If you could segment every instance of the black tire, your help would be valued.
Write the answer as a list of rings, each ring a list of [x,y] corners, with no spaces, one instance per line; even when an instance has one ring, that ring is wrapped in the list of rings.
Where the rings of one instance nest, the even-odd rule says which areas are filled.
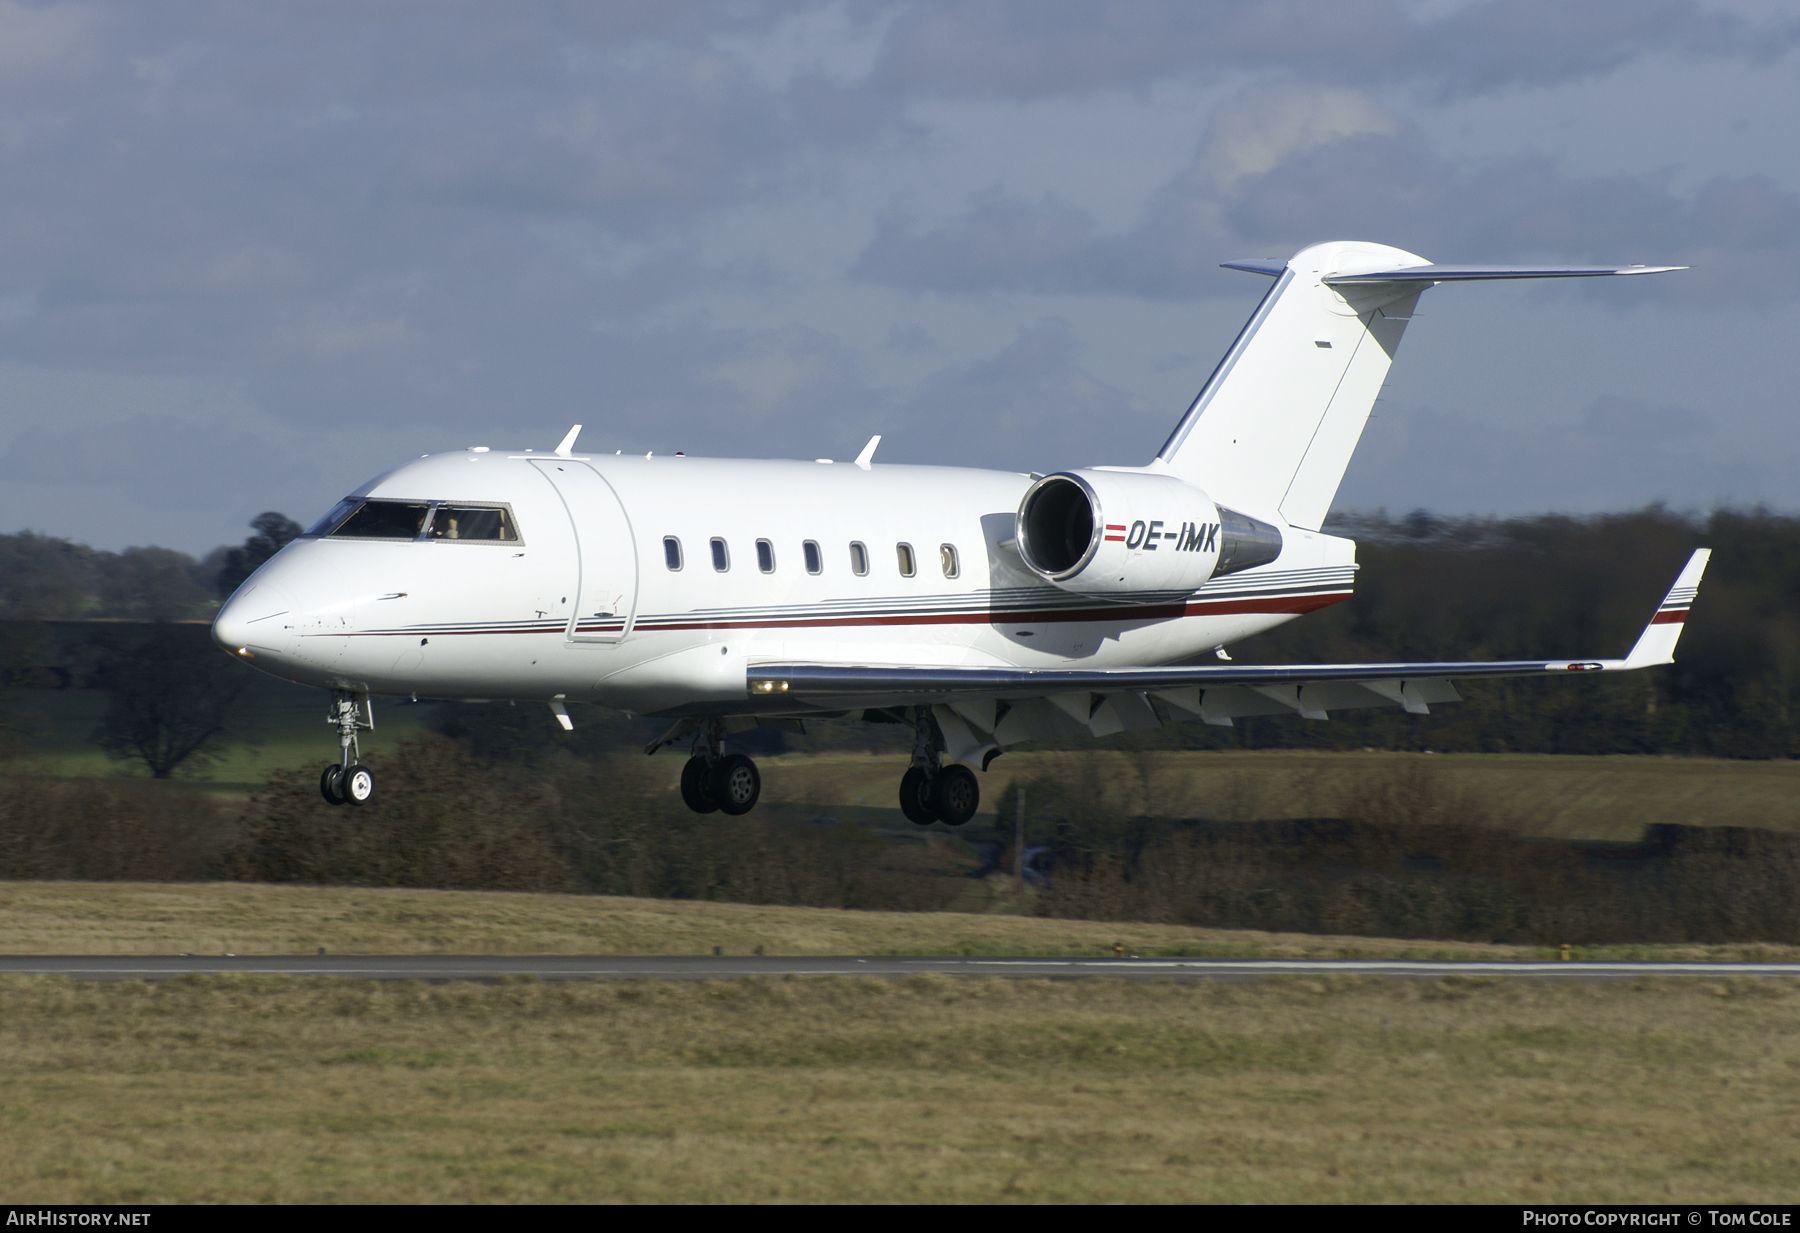
[[[961,826],[970,820],[978,810],[980,795],[979,784],[974,772],[965,766],[952,764],[941,769],[932,786],[933,800],[939,820],[950,826]]]
[[[372,800],[375,789],[374,777],[368,769],[360,766],[353,766],[341,776],[340,789],[346,802],[354,806],[360,806]]]
[[[720,811],[732,817],[748,813],[754,806],[760,794],[760,775],[752,759],[743,754],[729,754],[720,759],[713,771],[710,787],[712,796]]]
[[[323,769],[320,779],[320,791],[326,802],[333,805],[341,805],[347,803],[341,789],[342,767],[329,765]]]
[[[903,776],[899,791],[900,805],[905,818],[919,825],[929,825],[937,820],[931,787],[932,782],[921,768],[915,767],[909,769]]]
[[[691,811],[701,814],[716,812],[720,806],[711,793],[711,767],[704,756],[692,756],[685,764],[681,776],[681,794],[684,802]]]

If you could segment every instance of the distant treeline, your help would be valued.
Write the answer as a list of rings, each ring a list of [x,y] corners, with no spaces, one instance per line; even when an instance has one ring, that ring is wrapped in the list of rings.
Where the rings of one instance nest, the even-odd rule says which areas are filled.
[[[1340,711],[1328,723],[1285,717],[1239,719],[1233,730],[1192,724],[1112,739],[1111,744],[1257,748],[1400,749],[1482,752],[1653,753],[1765,758],[1800,756],[1800,518],[1758,510],[1721,510],[1703,518],[1655,508],[1593,517],[1438,518],[1420,512],[1397,520],[1382,514],[1339,517],[1326,529],[1357,539],[1360,566],[1354,598],[1233,647],[1234,659],[1251,663],[1622,656],[1635,640],[1693,548],[1710,547],[1714,553],[1671,667],[1612,677],[1459,683],[1465,699],[1418,718],[1396,710]]]
[[[208,619],[247,576],[304,529],[282,514],[270,510],[251,522],[254,532],[242,545],[218,547],[200,559],[161,546],[129,547],[120,552],[98,551],[72,541],[28,532],[0,536],[0,620],[66,620],[88,618],[152,622]]]

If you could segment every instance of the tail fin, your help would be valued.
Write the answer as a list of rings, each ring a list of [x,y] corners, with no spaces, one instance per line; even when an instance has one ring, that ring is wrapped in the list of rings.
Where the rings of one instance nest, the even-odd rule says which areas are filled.
[[[1420,294],[1437,282],[1651,273],[1677,267],[1436,265],[1403,250],[1371,243],[1333,242],[1305,248],[1288,262],[1249,261],[1226,264],[1277,279],[1151,466],[1202,486],[1219,503],[1265,518],[1275,514],[1296,528],[1319,530],[1331,505]]]

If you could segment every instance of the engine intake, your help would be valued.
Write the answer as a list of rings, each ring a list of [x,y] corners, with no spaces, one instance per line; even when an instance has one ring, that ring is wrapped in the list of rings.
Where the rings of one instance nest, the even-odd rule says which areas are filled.
[[[1049,582],[1071,591],[1153,597],[1189,594],[1209,578],[1262,565],[1279,557],[1283,543],[1277,527],[1217,505],[1203,492],[1174,477],[1136,472],[1086,470],[1045,475],[1026,492],[1016,517],[1017,544],[1026,565]]]

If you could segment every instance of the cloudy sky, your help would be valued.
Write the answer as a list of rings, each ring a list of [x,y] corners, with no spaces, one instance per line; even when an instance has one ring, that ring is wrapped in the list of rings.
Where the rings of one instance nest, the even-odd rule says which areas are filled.
[[[1381,241],[1442,261],[1568,260],[1693,265],[1687,273],[1595,283],[1439,287],[1425,297],[1340,496],[1340,507],[1472,513],[1765,503],[1793,510],[1800,462],[1800,19],[1791,5],[1750,0],[1351,0],[720,3],[0,3],[0,530],[33,529],[110,548],[152,542],[193,551],[244,538],[246,519],[272,507],[307,522],[373,473],[419,453],[476,444],[548,448],[577,420],[589,448],[791,457],[849,456],[880,431],[881,459],[1040,469],[1149,460],[1267,285],[1217,264],[1336,238]]]

